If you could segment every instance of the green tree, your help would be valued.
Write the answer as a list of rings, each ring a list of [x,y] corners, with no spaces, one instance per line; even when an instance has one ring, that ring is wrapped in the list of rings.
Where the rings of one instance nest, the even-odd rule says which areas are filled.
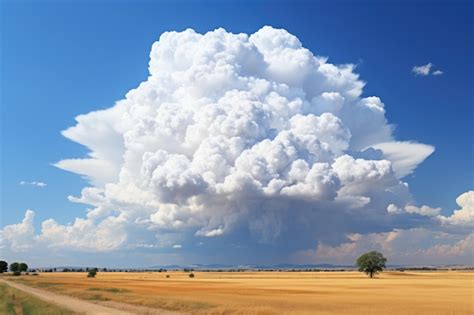
[[[93,269],[89,269],[87,277],[92,278],[94,278],[96,276],[97,272],[97,268],[91,268]]]
[[[8,271],[8,263],[5,261],[0,261],[0,273],[2,273]]]
[[[15,272],[19,271],[19,266],[20,266],[18,262],[14,262],[10,264],[10,271]]]
[[[377,273],[382,271],[386,266],[387,259],[380,253],[375,251],[371,251],[364,254],[359,257],[356,262],[357,267],[360,272],[364,272],[372,278]]]
[[[26,272],[28,269],[28,265],[25,263],[20,263],[19,266],[19,271],[22,272]]]

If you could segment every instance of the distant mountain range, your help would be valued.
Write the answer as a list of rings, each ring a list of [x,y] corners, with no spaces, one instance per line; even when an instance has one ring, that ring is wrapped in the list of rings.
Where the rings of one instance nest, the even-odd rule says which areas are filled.
[[[224,270],[235,269],[262,269],[266,270],[273,269],[341,269],[354,268],[354,265],[344,265],[322,264],[305,264],[301,265],[295,264],[275,264],[271,265],[255,264],[229,265],[231,264],[193,264],[191,265],[175,265],[153,266],[148,267],[142,269],[148,269],[152,270],[161,269],[173,270],[178,269],[210,270],[216,270],[220,269]]]
[[[172,270],[181,270],[185,269],[202,270],[215,270],[248,269],[262,270],[281,269],[289,270],[294,269],[350,269],[354,268],[354,265],[345,265],[323,264],[271,264],[267,265],[263,264],[242,264],[238,265],[224,264],[201,264],[179,265],[159,265],[144,267],[106,267],[107,269],[116,270],[114,269],[131,270],[157,270],[161,269]],[[53,267],[44,267],[41,269],[49,269],[54,268],[61,270],[66,268],[71,269],[84,269],[84,266],[57,266]],[[99,266],[87,266],[90,268]],[[102,269],[104,267],[98,267]]]
[[[105,267],[110,270],[161,270],[159,269],[168,270],[181,270],[185,269],[202,270],[251,270],[301,270],[312,269],[327,270],[335,269],[333,270],[344,269],[355,269],[355,265],[345,265],[329,264],[323,263],[325,264],[267,264],[269,265],[261,264],[244,264],[240,265],[222,264],[201,264],[179,265],[158,265],[146,267]],[[411,269],[447,268],[458,269],[473,268],[473,266],[459,265],[437,265],[439,266],[431,265],[388,265],[387,268],[392,269],[402,268]],[[57,266],[55,267],[49,267],[37,268],[40,269],[50,269],[55,268],[59,271],[65,269],[85,269],[87,267],[81,266]],[[88,266],[89,268],[96,267],[101,269],[104,267],[98,266]]]

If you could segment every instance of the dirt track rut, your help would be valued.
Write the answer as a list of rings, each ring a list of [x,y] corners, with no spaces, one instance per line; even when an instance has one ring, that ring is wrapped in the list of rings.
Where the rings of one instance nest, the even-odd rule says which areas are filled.
[[[62,307],[78,313],[98,315],[120,315],[143,314],[157,314],[164,315],[181,314],[181,313],[138,306],[121,303],[107,303],[118,307],[114,308],[86,301],[80,299],[35,288],[10,281],[0,279],[0,282],[27,293],[47,302],[58,305]]]

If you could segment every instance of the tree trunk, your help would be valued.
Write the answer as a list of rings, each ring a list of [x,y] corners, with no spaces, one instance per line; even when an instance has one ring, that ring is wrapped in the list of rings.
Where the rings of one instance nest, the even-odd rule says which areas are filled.
[[[373,273],[374,272],[370,271],[370,278],[373,278]]]

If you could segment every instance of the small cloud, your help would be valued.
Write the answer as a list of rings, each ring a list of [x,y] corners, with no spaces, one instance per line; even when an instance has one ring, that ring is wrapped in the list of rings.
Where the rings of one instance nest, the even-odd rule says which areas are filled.
[[[33,186],[40,187],[42,188],[47,186],[47,184],[43,182],[39,181],[32,181],[30,182],[26,181],[22,181],[18,184],[23,185],[28,185]]]
[[[425,76],[429,75],[433,65],[431,62],[427,64],[419,66],[415,66],[412,68],[412,72],[417,76],[419,75],[421,76]]]
[[[419,66],[415,66],[412,68],[412,72],[416,75],[414,76],[426,76],[430,75],[430,74],[435,76],[442,75],[444,72],[440,70],[431,71],[434,66],[435,65],[430,62],[428,64]]]
[[[181,249],[182,247],[182,245],[178,244],[173,245],[173,248],[176,249]]]
[[[135,247],[138,248],[157,248],[160,246],[153,244],[136,244]]]

